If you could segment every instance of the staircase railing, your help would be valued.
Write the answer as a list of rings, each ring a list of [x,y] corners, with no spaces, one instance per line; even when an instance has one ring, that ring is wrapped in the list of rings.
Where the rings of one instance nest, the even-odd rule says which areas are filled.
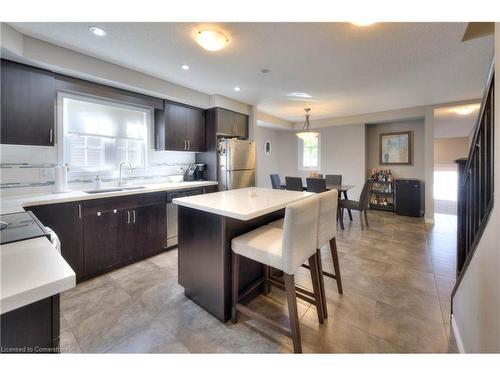
[[[493,207],[494,189],[494,73],[495,61],[493,60],[490,67],[485,92],[483,96],[473,138],[467,160],[463,159],[457,161],[459,171],[457,225],[457,280],[452,293],[453,297],[468,267],[483,233]]]

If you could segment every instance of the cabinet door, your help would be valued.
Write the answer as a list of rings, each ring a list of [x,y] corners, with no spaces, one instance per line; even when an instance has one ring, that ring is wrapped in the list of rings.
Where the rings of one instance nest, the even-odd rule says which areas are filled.
[[[187,150],[186,121],[186,107],[181,106],[170,103],[165,103],[165,150],[183,151]]]
[[[195,109],[191,108],[187,108],[186,111],[187,126],[186,126],[188,145],[188,151],[196,151],[205,152],[205,115],[203,110]]]
[[[118,264],[122,263],[129,258],[130,241],[127,235],[127,210],[124,209],[120,210],[112,210],[103,212],[99,211],[89,214],[85,213],[84,220],[84,271],[87,276],[103,272]]]
[[[235,131],[234,135],[241,138],[248,138],[248,116],[243,114],[235,113],[233,113],[234,125]]]
[[[163,109],[154,109],[154,124],[155,138],[154,149],[158,151],[159,150],[165,150],[165,113]]]
[[[135,259],[154,254],[166,247],[167,234],[166,211],[166,203],[153,204],[155,205],[138,207],[131,210],[132,212],[132,222],[134,227],[133,232],[133,256]]]
[[[55,80],[52,73],[13,62],[1,60],[1,143],[6,144],[40,145],[53,146],[55,139],[55,118],[54,114],[55,96]]]
[[[217,130],[217,134],[228,136],[234,136],[235,130],[234,123],[234,119],[233,112],[221,108],[217,108],[216,117]]]
[[[57,235],[61,243],[61,253],[63,257],[75,272],[77,279],[84,275],[83,258],[83,229],[82,202],[65,203],[48,205],[34,206],[26,209],[31,210],[44,226],[50,227]]]

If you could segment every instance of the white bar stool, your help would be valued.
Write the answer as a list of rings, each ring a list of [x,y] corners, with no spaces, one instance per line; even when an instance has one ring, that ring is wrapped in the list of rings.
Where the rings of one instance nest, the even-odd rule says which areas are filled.
[[[336,280],[339,294],[343,293],[336,241],[336,236],[337,228],[336,223],[338,200],[338,194],[337,190],[331,190],[316,195],[319,200],[319,215],[318,219],[317,250],[318,267],[320,274],[320,283],[322,296],[324,317],[328,318],[327,309],[326,296],[324,286],[324,281],[322,275],[329,277]],[[329,245],[333,263],[335,274],[323,271],[322,266],[320,248]],[[267,224],[277,228],[283,228],[283,219],[282,219]],[[303,267],[310,268],[310,265],[302,264]]]
[[[266,225],[232,239],[232,322],[237,323],[237,312],[240,312],[267,325],[292,338],[295,353],[302,353],[294,276],[297,270],[305,261],[309,261],[315,299],[315,303],[318,310],[318,318],[322,324],[324,315],[322,310],[321,287],[316,253],[319,200],[315,195],[286,206],[282,229]],[[290,330],[275,322],[239,303],[240,299],[238,282],[239,278],[239,256],[248,258],[270,267],[283,271],[284,275],[284,288],[286,292],[290,323]],[[252,286],[252,290],[257,286],[271,282],[267,277],[268,273],[266,271],[263,279],[257,284]],[[242,293],[243,297],[248,295],[248,291]]]

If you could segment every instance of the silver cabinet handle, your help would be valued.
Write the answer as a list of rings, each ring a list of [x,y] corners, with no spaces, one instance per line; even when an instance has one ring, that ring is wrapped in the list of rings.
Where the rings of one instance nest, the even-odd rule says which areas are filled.
[[[81,219],[82,219],[82,208],[81,204],[78,204],[78,218]]]
[[[186,150],[187,146],[186,140],[184,140],[184,150]]]
[[[237,135],[238,131],[238,126],[236,123],[235,127],[236,131],[235,132]]]
[[[52,143],[53,141],[53,129],[50,129],[49,134],[49,143]]]
[[[130,211],[127,210],[127,224],[130,224],[131,220],[131,216]]]
[[[135,225],[136,221],[136,214],[135,210],[132,210],[133,217],[132,221]]]
[[[188,144],[188,150],[190,150],[190,144],[191,146],[190,140],[187,140]]]

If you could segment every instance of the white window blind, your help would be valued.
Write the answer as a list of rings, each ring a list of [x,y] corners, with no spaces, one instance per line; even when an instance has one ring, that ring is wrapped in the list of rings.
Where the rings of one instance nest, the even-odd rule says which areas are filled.
[[[109,171],[118,169],[120,161],[129,161],[134,168],[145,168],[146,163],[147,135],[149,116],[149,111],[146,109],[118,104],[114,102],[85,97],[84,96],[64,95],[62,99],[62,112],[64,135],[64,155],[65,161],[73,171]]]
[[[308,170],[318,170],[320,167],[320,136],[316,137],[312,137],[304,140],[304,139],[299,138],[299,169]]]

